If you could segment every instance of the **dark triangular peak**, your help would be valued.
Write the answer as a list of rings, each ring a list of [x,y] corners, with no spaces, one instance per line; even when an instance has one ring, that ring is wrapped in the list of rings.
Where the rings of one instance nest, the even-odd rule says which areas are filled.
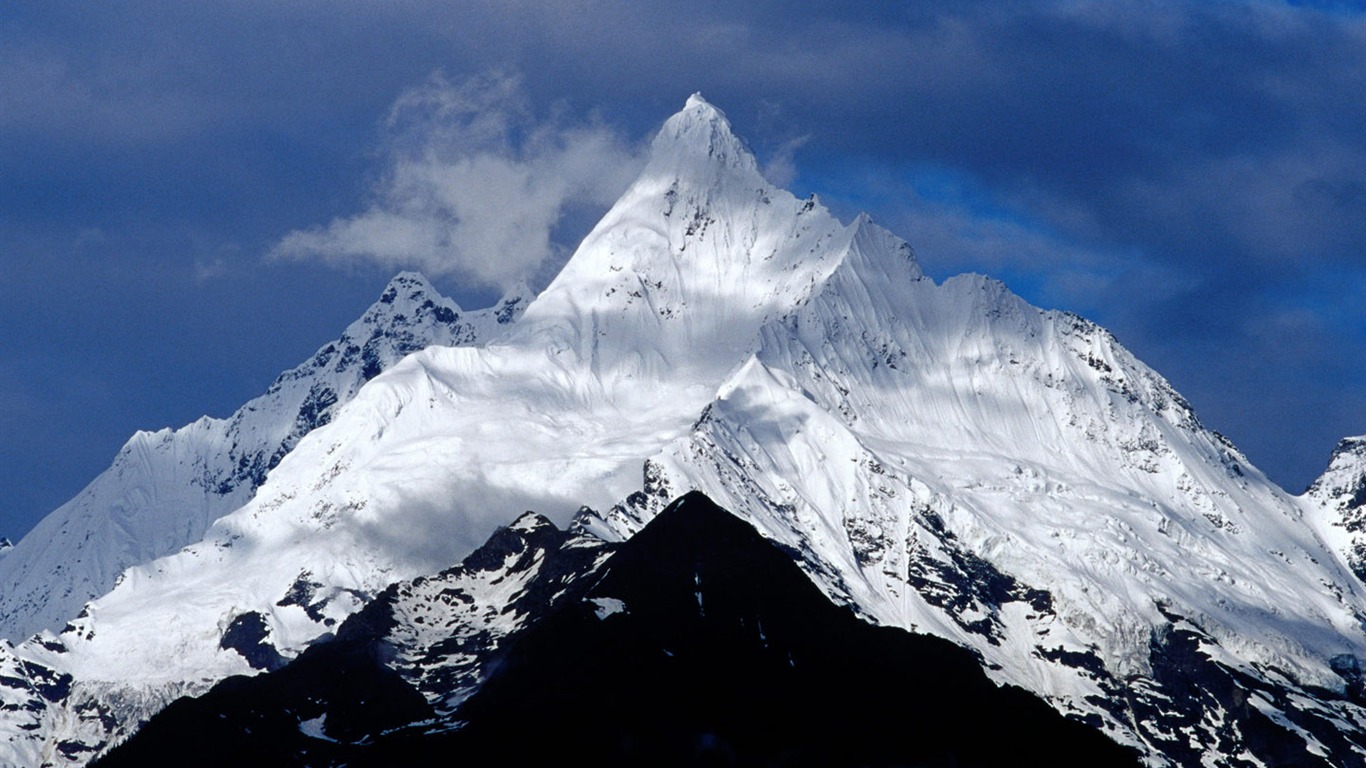
[[[605,562],[588,592],[530,629],[513,644],[479,692],[453,717],[465,725],[454,733],[388,739],[366,753],[362,765],[408,764],[432,753],[477,764],[712,765],[1137,765],[1136,757],[1092,729],[1066,719],[1030,694],[990,683],[972,654],[946,641],[868,625],[827,600],[785,553],[699,492],[678,499]]]
[[[1030,694],[990,683],[972,654],[946,641],[868,625],[826,599],[785,553],[698,492],[674,502],[609,557],[610,547],[558,531],[540,516],[527,515],[495,534],[486,546],[448,572],[392,587],[342,628],[337,641],[316,646],[278,672],[224,681],[203,698],[179,700],[98,765],[231,764],[388,766],[427,764],[435,755],[451,764],[732,765],[827,765],[1092,766],[1137,765],[1134,756],[1089,727],[1067,720]],[[435,686],[465,687],[479,678],[484,684],[450,712]],[[413,665],[437,670],[451,658],[484,657],[463,674],[415,674]],[[499,617],[524,617],[505,638],[481,632],[479,622],[503,622]],[[507,597],[500,605],[479,603],[488,594],[477,585],[497,586]],[[458,616],[468,607],[474,612],[436,633],[433,618]],[[413,630],[428,636],[422,649],[412,646]]]

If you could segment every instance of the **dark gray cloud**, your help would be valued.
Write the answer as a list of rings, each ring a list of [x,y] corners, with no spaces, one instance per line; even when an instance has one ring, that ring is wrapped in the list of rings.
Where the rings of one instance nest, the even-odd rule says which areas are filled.
[[[604,201],[609,183],[555,159],[610,157],[641,140],[696,89],[727,111],[770,169],[803,193],[817,191],[846,217],[864,208],[911,240],[932,275],[975,269],[1000,276],[1033,302],[1080,311],[1101,322],[1187,394],[1208,423],[1228,434],[1277,480],[1296,490],[1311,478],[1340,434],[1366,432],[1366,301],[1366,18],[1346,4],[1287,5],[1275,2],[797,3],[416,2],[246,3],[26,4],[7,10],[0,43],[0,393],[12,406],[0,435],[0,536],[20,531],[98,472],[132,429],[182,424],[205,412],[223,415],[337,332],[377,294],[392,267],[461,264],[437,283],[469,306],[492,298],[478,283],[502,283],[573,246]],[[457,203],[441,194],[460,158],[487,157],[504,180],[523,172],[574,182],[527,211],[536,234],[524,260],[494,266],[397,254],[340,262],[264,260],[292,231],[314,235],[313,252],[342,253],[378,214],[418,210],[428,226]],[[398,131],[389,116],[405,94],[449,92],[493,71],[520,78],[515,97],[501,104],[506,134],[455,142],[421,119]],[[450,152],[424,184],[402,186],[404,164],[441,145]],[[444,72],[449,88],[430,90],[432,72]],[[507,248],[495,238],[468,252]],[[571,210],[576,189],[592,204]]]

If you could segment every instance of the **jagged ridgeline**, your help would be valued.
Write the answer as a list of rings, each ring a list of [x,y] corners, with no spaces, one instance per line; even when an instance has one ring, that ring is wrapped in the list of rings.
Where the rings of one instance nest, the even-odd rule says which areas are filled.
[[[105,563],[109,582],[62,616],[33,613],[32,590],[16,592],[14,620],[58,629],[0,646],[0,763],[83,765],[172,701],[234,676],[306,675],[291,661],[361,652],[343,642],[353,626],[377,627],[384,666],[369,683],[404,693],[391,709],[401,723],[426,706],[437,723],[462,711],[471,727],[442,736],[482,749],[527,682],[493,675],[486,652],[512,636],[547,680],[586,673],[547,646],[604,643],[654,674],[647,652],[644,595],[601,593],[585,604],[570,588],[621,542],[633,542],[674,499],[698,489],[771,541],[828,600],[873,626],[947,640],[967,657],[926,640],[906,641],[951,669],[968,657],[996,685],[1013,686],[1156,765],[1362,765],[1366,712],[1362,707],[1366,590],[1351,569],[1362,464],[1345,448],[1315,493],[1296,498],[1273,484],[1227,440],[1203,426],[1191,405],[1102,328],[1071,313],[1038,310],[985,276],[927,279],[908,244],[863,216],[845,225],[819,204],[771,185],[721,112],[696,95],[659,130],[643,173],[591,231],[555,280],[533,300],[471,314],[399,282],[377,305],[385,327],[445,327],[483,317],[471,336],[415,336],[366,364],[367,327],[349,331],[322,367],[244,410],[274,432],[221,431],[201,449],[165,433],[175,472],[101,476],[124,519],[171,530],[179,508],[147,500],[226,498],[158,548],[125,556],[119,535],[92,533],[81,560]],[[759,631],[735,612],[718,636],[745,643],[767,685],[810,685],[856,709],[905,698],[891,678],[926,674],[912,657],[903,671],[850,671],[851,691],[763,666]],[[323,751],[368,732],[367,714],[327,716],[303,707],[289,735]],[[59,531],[100,515],[77,503],[0,561],[3,570],[24,550],[75,551]],[[335,398],[310,396],[350,358]],[[525,556],[535,563],[504,579],[502,562]],[[593,605],[593,622],[549,617]],[[562,700],[576,718],[592,702]],[[697,653],[725,669],[725,651]],[[537,642],[547,626],[569,639]],[[784,635],[794,652],[821,654]],[[694,737],[705,726],[678,714]],[[254,680],[228,686],[252,696]],[[55,553],[39,563],[60,575]],[[441,598],[447,578],[462,585]]]

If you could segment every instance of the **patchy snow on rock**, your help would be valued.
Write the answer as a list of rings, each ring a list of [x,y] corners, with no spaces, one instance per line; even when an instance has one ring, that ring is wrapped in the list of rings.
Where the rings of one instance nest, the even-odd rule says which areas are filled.
[[[622,600],[608,597],[596,597],[589,600],[590,603],[594,605],[595,614],[599,620],[604,620],[614,615],[627,612],[626,605]]]

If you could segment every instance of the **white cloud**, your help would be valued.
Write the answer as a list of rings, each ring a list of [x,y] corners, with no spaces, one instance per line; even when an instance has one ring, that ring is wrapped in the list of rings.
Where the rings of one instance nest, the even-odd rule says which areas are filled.
[[[529,106],[518,78],[501,75],[484,75],[455,86],[436,73],[426,83],[399,96],[385,124],[387,168],[365,212],[287,235],[271,250],[273,258],[318,259],[338,264],[369,260],[394,268],[417,268],[431,275],[456,275],[479,285],[503,288],[534,277],[543,263],[564,256],[565,245],[552,241],[552,230],[568,208],[581,205],[604,207],[614,202],[639,170],[639,151],[610,128],[594,123],[569,124],[561,117],[538,119]]]
[[[771,183],[779,187],[785,188],[792,184],[797,178],[797,171],[795,163],[795,152],[809,141],[810,135],[803,135],[798,137],[786,140],[773,150],[763,168],[763,175]]]

